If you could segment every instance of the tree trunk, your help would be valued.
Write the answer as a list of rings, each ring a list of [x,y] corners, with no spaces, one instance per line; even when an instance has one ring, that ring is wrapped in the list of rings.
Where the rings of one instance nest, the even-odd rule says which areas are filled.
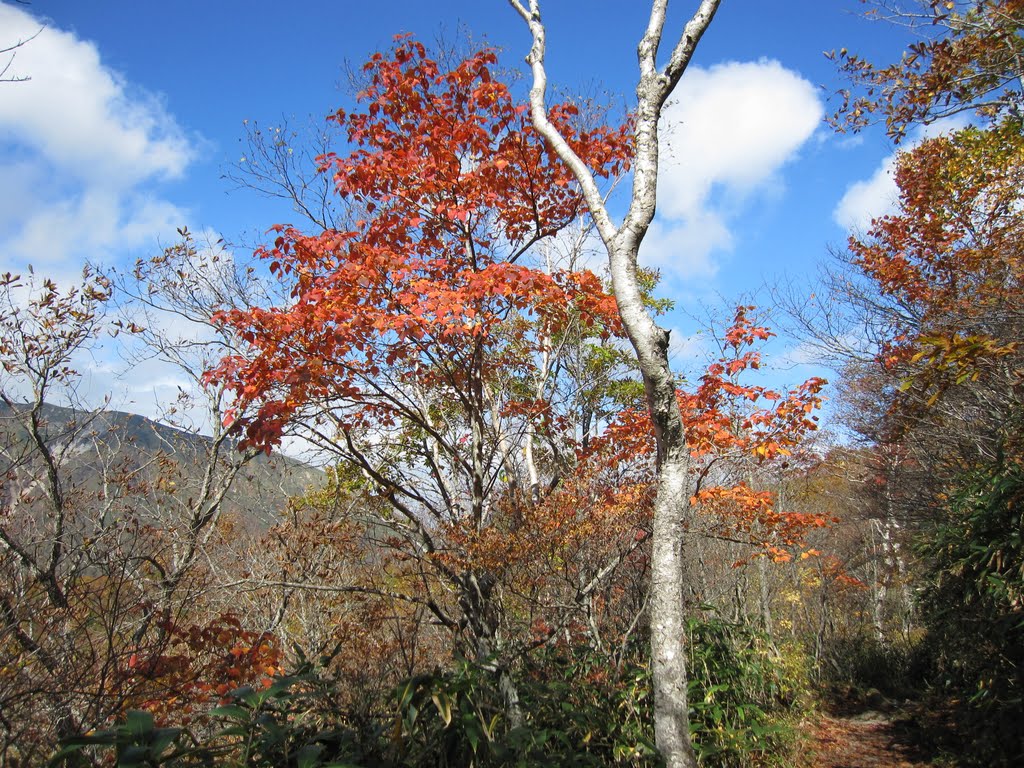
[[[638,278],[638,252],[655,214],[659,157],[658,125],[663,107],[685,71],[700,40],[716,13],[721,0],[702,0],[677,39],[666,63],[659,68],[657,60],[667,13],[668,0],[652,0],[648,25],[637,49],[640,75],[636,90],[637,106],[633,116],[632,194],[628,211],[620,227],[613,223],[594,175],[548,118],[545,102],[547,75],[545,68],[546,31],[541,19],[540,0],[508,0],[532,32],[533,44],[527,59],[534,77],[530,94],[531,118],[534,126],[573,173],[607,251],[615,299],[623,325],[635,351],[643,378],[658,450],[658,473],[652,538],[651,635],[652,669],[655,698],[655,731],[657,746],[668,768],[697,768],[689,734],[684,609],[685,564],[684,541],[689,504],[689,452],[669,359],[669,333],[657,326],[643,301]]]
[[[460,605],[473,636],[473,648],[477,666],[493,675],[503,700],[506,715],[512,728],[520,727],[525,723],[518,690],[502,655],[498,634],[499,628],[498,612],[494,603],[494,579],[487,573],[469,573],[462,579]]]
[[[650,613],[650,639],[655,698],[654,709],[656,743],[669,768],[692,768],[696,762],[689,735],[686,662],[687,656],[684,595],[686,570],[684,560],[685,514],[689,506],[687,497],[688,477],[686,461],[677,459],[662,463],[655,506],[652,543],[652,579]]]

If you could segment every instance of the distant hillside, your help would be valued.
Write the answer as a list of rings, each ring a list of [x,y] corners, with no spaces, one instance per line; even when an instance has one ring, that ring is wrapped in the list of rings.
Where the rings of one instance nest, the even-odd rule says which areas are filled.
[[[198,488],[212,442],[210,438],[158,423],[142,416],[118,411],[87,412],[48,404],[42,410],[44,437],[63,458],[62,470],[74,483],[99,484],[100,463],[124,475],[131,475],[136,484],[152,483],[154,487],[178,486],[178,493]],[[290,457],[258,455],[242,468],[226,499],[225,512],[235,515],[247,525],[260,528],[273,524],[284,510],[289,499],[323,483],[325,473]],[[17,414],[0,402],[0,437],[4,457],[9,461],[25,450],[27,435]]]

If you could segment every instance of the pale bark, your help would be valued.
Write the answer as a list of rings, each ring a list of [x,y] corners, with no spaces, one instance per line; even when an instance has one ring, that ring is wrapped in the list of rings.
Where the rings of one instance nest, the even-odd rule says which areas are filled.
[[[897,504],[893,489],[901,461],[898,451],[883,450],[882,455],[884,463],[885,480],[881,511],[884,516],[870,518],[869,523],[872,539],[878,534],[879,546],[873,546],[873,622],[878,643],[886,644],[889,639],[886,623],[887,605],[890,600],[889,588],[894,585],[898,587],[899,615],[903,632],[907,634],[910,628],[910,614],[913,604],[905,576],[906,572],[906,561],[900,550],[901,526],[898,519]]]
[[[659,69],[657,59],[669,0],[653,0],[647,28],[638,48],[640,74],[634,118],[634,144],[632,197],[626,216],[619,227],[611,219],[593,174],[548,119],[545,102],[546,77],[545,64],[546,31],[541,19],[539,0],[508,0],[531,30],[533,44],[527,59],[532,71],[531,115],[534,126],[575,175],[607,251],[614,293],[622,322],[638,358],[658,446],[658,485],[654,511],[650,621],[652,664],[655,693],[655,734],[658,747],[669,768],[697,766],[690,740],[688,722],[684,589],[686,571],[684,545],[690,478],[684,428],[676,396],[676,384],[668,362],[669,334],[657,325],[642,301],[637,262],[639,247],[655,214],[659,151],[658,124],[663,106],[689,63],[699,41],[715,14],[722,0],[702,0],[681,33],[666,64]]]

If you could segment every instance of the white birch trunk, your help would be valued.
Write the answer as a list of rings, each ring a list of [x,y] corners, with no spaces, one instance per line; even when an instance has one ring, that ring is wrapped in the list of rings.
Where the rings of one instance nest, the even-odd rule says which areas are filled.
[[[635,115],[632,199],[626,216],[620,227],[613,224],[593,175],[549,121],[545,106],[546,73],[544,63],[546,40],[538,0],[508,0],[532,31],[533,44],[527,60],[532,69],[531,115],[534,126],[575,175],[608,253],[613,288],[621,319],[638,358],[658,446],[658,475],[652,539],[652,578],[650,608],[650,631],[655,700],[655,733],[658,749],[669,768],[695,768],[696,762],[689,735],[688,718],[684,590],[686,574],[684,540],[689,504],[689,454],[673,376],[668,361],[669,333],[657,326],[643,303],[638,278],[638,250],[655,213],[659,154],[658,125],[662,107],[676,86],[722,0],[702,0],[680,35],[666,63],[660,70],[656,62],[669,0],[653,0],[647,28],[638,48],[640,74]]]

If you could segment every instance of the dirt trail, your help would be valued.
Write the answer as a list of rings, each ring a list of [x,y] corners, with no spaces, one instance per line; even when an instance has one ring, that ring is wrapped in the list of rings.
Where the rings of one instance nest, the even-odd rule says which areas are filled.
[[[859,714],[844,716],[823,716],[812,733],[811,752],[809,765],[815,768],[922,768],[933,765],[915,743],[913,730],[892,715],[874,711],[867,711]]]

